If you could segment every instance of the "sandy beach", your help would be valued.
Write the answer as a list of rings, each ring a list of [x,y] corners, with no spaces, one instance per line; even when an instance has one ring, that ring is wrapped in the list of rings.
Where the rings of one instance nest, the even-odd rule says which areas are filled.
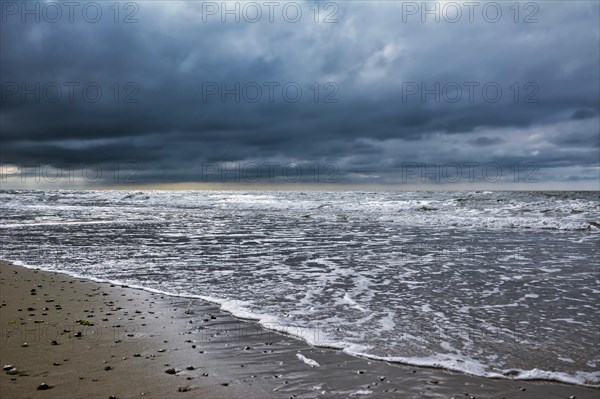
[[[1,293],[0,319],[2,330],[0,361],[5,368],[0,375],[0,398],[269,398],[354,397],[413,398],[599,398],[600,390],[557,383],[487,379],[434,369],[392,364],[354,357],[337,350],[312,347],[289,336],[269,331],[252,322],[237,319],[210,303],[168,296],[127,287],[75,278],[62,274],[30,269],[0,261]]]

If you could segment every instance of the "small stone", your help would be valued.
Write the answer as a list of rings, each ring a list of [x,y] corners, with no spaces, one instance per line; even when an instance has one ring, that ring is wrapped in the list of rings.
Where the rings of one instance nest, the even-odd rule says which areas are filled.
[[[13,367],[14,368],[9,369],[6,373],[9,375],[16,375],[18,374],[18,370],[17,369]]]
[[[165,369],[165,373],[174,375],[175,373],[176,375],[176,370],[174,368],[170,368],[166,370]]]
[[[110,371],[112,369],[111,366],[107,366],[103,369],[106,371]]]
[[[357,373],[359,374],[363,374],[366,372],[363,370],[358,370]]]
[[[82,337],[82,333],[80,332],[76,332],[74,336],[80,338],[78,337]]]
[[[195,370],[195,367],[190,365],[191,366],[188,366],[187,365],[186,370],[192,371],[190,370]]]
[[[440,382],[437,380],[430,380],[429,383],[433,384],[437,384]]]
[[[110,398],[108,399],[116,399],[118,398],[114,395],[112,395],[108,397]]]
[[[186,392],[190,391],[190,387],[189,386],[185,386],[183,387],[178,387],[178,392]]]
[[[161,353],[166,352],[166,349],[159,349],[157,352]]]
[[[21,347],[28,347],[29,346],[26,342],[22,344]]]
[[[41,383],[37,388],[37,390],[45,390],[50,389],[50,386],[49,385],[45,383]]]
[[[141,354],[137,353],[132,356],[136,357],[141,357]]]
[[[5,371],[7,371],[13,368],[13,366],[9,364],[5,365],[3,367],[4,372]]]
[[[249,346],[247,346],[243,349],[246,350],[250,350],[253,349]]]
[[[54,339],[51,343],[51,345],[58,345],[58,342],[55,340]]]
[[[209,374],[205,372],[206,373],[201,374],[205,377],[208,377]]]

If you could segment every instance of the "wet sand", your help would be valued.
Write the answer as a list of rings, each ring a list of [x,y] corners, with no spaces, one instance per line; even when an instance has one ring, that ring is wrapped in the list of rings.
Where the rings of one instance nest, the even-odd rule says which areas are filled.
[[[2,327],[0,363],[15,368],[0,372],[0,398],[311,398],[315,397],[414,398],[600,398],[600,390],[557,383],[482,378],[434,369],[391,364],[350,356],[341,351],[313,347],[289,336],[269,331],[250,321],[243,321],[219,310],[216,305],[197,300],[172,297],[131,288],[75,278],[62,274],[24,268],[0,261],[0,323]]]

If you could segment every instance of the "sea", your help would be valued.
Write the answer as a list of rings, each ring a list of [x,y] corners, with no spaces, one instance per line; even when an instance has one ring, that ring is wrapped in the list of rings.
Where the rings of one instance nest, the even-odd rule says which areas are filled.
[[[4,191],[0,191],[0,258],[25,266],[132,286],[176,296],[213,302],[240,318],[256,320],[266,328],[293,335],[315,346],[341,349],[350,354],[383,361],[440,368],[491,378],[554,380],[577,385],[600,386],[600,196],[598,192],[538,192],[474,191],[470,192],[250,191]]]

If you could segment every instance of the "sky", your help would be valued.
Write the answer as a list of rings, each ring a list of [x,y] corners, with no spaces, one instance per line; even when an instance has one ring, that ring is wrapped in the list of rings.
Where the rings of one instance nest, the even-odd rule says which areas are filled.
[[[4,189],[134,188],[219,189],[447,189],[600,190],[600,3],[596,1],[481,2],[307,1],[208,2],[196,1],[137,1],[15,2],[0,2],[0,186]]]

